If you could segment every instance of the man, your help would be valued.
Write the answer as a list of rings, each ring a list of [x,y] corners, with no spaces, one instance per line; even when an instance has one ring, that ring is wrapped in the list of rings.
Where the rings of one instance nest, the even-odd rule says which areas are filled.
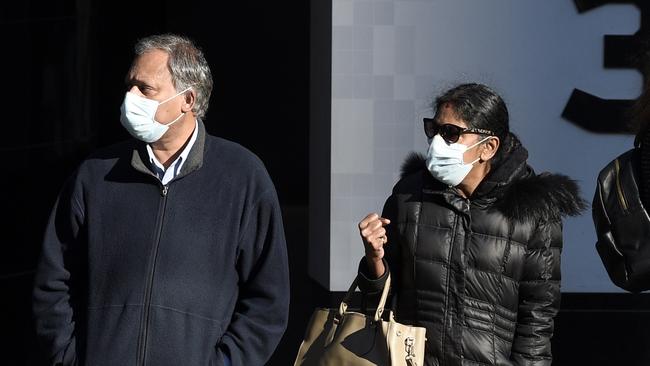
[[[207,134],[201,118],[205,115],[212,87],[211,71],[202,53],[190,40],[180,36],[167,34],[148,37],[139,41],[135,48],[136,56],[127,77],[128,90],[121,108],[121,124],[136,138],[98,152],[84,161],[66,184],[58,199],[46,230],[41,258],[36,274],[33,303],[37,333],[52,364],[121,365],[263,365],[271,355],[286,327],[288,312],[288,267],[281,215],[274,187],[263,165],[253,154],[237,144]]]

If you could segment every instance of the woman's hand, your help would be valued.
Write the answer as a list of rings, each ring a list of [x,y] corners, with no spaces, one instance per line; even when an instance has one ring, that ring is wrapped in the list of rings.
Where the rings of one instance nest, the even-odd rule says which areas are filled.
[[[384,256],[384,250],[383,246],[387,243],[386,231],[384,227],[390,223],[390,220],[382,217],[375,213],[371,213],[366,216],[358,225],[364,246],[366,259],[369,269],[374,272],[377,277],[379,277],[383,274],[385,270],[382,259]]]

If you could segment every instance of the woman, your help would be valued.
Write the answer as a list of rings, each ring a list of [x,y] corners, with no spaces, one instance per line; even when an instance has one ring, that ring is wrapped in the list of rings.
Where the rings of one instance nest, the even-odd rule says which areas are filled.
[[[599,175],[592,206],[593,210],[593,218],[597,235],[596,249],[613,283],[619,287],[631,292],[650,290],[650,219],[647,209],[650,205],[650,79],[647,79],[644,91],[635,103],[633,110],[633,127],[637,132],[634,147],[612,161],[602,169]],[[645,75],[650,75],[650,60],[646,60]]]
[[[430,144],[426,157],[412,155],[404,165],[401,179],[386,202],[382,216],[370,214],[358,223],[366,254],[360,264],[360,286],[367,294],[380,290],[389,272],[393,278],[397,320],[427,327],[426,365],[551,365],[551,339],[554,319],[560,303],[560,256],[562,244],[561,220],[564,215],[578,215],[585,206],[576,184],[565,176],[548,174],[537,175],[527,163],[527,151],[509,130],[508,111],[502,99],[486,85],[463,84],[446,92],[435,100],[435,118],[424,120],[424,128]]]

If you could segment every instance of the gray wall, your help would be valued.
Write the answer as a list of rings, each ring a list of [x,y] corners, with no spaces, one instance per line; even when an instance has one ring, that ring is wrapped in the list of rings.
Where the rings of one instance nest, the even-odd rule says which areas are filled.
[[[624,135],[597,135],[578,128],[562,118],[561,114],[573,89],[579,88],[602,98],[631,99],[638,97],[643,79],[637,71],[625,69],[611,70],[603,68],[603,34],[633,34],[639,26],[639,10],[631,5],[605,6],[580,15],[571,0],[501,0],[483,1],[461,0],[432,0],[428,1],[332,0],[331,82],[331,148],[329,232],[329,273],[320,273],[321,283],[331,290],[345,290],[354,276],[363,251],[356,225],[368,212],[379,212],[397,179],[401,162],[410,151],[426,152],[426,139],[422,132],[421,118],[433,115],[429,104],[438,93],[458,83],[474,81],[490,85],[504,97],[511,113],[511,127],[530,151],[530,164],[538,171],[548,171],[566,174],[579,181],[585,198],[592,200],[598,170],[615,156],[632,147],[632,137]],[[563,292],[618,292],[610,282],[594,249],[595,237],[590,213],[565,220],[563,264]],[[324,166],[310,167],[319,170],[325,180]]]

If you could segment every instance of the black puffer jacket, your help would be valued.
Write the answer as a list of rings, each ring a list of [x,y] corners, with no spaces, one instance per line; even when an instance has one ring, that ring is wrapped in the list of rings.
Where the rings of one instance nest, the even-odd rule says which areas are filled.
[[[641,163],[640,149],[636,148],[626,152],[612,161],[600,172],[592,205],[594,222],[598,240],[596,244],[596,248],[613,283],[623,289],[633,292],[637,292],[650,289],[650,217],[640,198],[639,180]]]
[[[553,319],[558,310],[560,301],[560,256],[562,244],[561,216],[578,214],[584,207],[584,201],[579,197],[577,185],[565,176],[546,174],[536,175],[526,163],[527,152],[513,136],[510,149],[500,165],[483,181],[469,199],[462,198],[454,188],[450,188],[434,179],[425,167],[422,156],[411,156],[403,168],[403,177],[396,185],[384,208],[383,216],[392,220],[387,227],[388,243],[385,248],[385,257],[392,276],[396,278],[394,291],[397,295],[396,317],[403,322],[427,327],[426,365],[551,365],[551,337],[553,333]],[[382,287],[387,274],[376,280],[372,280],[362,259],[360,273],[362,290],[372,293]]]

